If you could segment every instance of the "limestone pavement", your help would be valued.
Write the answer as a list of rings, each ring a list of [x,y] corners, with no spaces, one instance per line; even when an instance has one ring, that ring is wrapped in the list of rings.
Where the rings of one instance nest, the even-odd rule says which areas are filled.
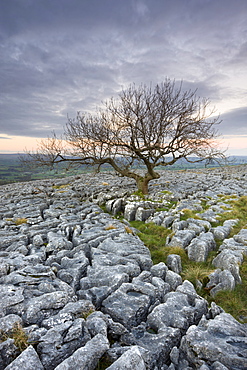
[[[122,369],[180,370],[185,369],[247,369],[247,326],[238,322],[214,303],[209,307],[208,302],[198,295],[192,283],[181,278],[181,262],[178,255],[170,255],[167,260],[154,265],[148,249],[127,222],[133,220],[151,221],[171,229],[171,236],[167,241],[167,246],[180,246],[186,250],[191,260],[204,261],[210,251],[216,249],[216,240],[221,240],[222,244],[214,261],[215,269],[208,282],[212,296],[222,289],[232,289],[241,282],[239,266],[247,252],[247,229],[243,229],[232,238],[228,237],[237,220],[228,220],[221,226],[212,227],[212,222],[217,222],[217,215],[227,210],[227,205],[220,201],[220,194],[238,197],[247,194],[247,182],[246,167],[238,167],[198,171],[163,171],[160,179],[151,183],[149,199],[141,200],[134,196],[135,185],[132,180],[119,177],[110,172],[96,175],[88,174],[54,180],[46,180],[0,186],[0,369],[32,369],[60,370],[97,369],[100,362],[102,367],[113,370]],[[28,339],[28,346],[22,352],[12,334],[15,328],[22,328]],[[200,219],[179,220],[185,208],[200,212]],[[166,211],[159,211],[160,206],[174,200],[174,207]],[[125,218],[121,221],[115,217],[119,212],[123,212]],[[207,210],[203,212],[202,201],[208,204]],[[101,205],[105,205],[109,213],[102,212]]]

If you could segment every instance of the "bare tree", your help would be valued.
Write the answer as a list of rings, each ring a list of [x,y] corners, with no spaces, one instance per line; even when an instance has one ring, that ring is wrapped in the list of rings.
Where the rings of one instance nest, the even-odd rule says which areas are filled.
[[[107,101],[104,109],[100,109],[94,114],[78,113],[76,119],[68,119],[63,139],[58,139],[55,135],[51,138],[41,142],[39,149],[36,153],[28,153],[28,161],[44,165],[50,165],[61,162],[67,162],[71,164],[83,164],[97,166],[98,171],[104,163],[110,165],[120,175],[135,179],[138,189],[144,194],[148,194],[148,184],[151,179],[159,179],[160,175],[155,168],[159,166],[166,166],[174,164],[181,158],[185,158],[189,162],[195,162],[224,157],[224,153],[217,149],[216,140],[218,136],[215,126],[220,123],[219,117],[214,117],[215,110],[209,110],[209,100],[198,97],[195,91],[188,90],[184,91],[181,84],[177,87],[175,81],[167,79],[163,83],[152,86],[141,85],[137,87],[133,84],[119,94],[118,98]],[[144,174],[139,171],[140,167],[145,169]]]

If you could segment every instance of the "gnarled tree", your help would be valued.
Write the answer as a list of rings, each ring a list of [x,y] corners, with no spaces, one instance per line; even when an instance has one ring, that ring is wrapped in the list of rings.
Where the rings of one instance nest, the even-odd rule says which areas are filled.
[[[142,193],[147,194],[149,181],[160,177],[156,167],[172,165],[181,158],[185,158],[189,162],[195,162],[224,157],[223,153],[217,149],[216,140],[218,136],[215,126],[220,122],[218,117],[214,117],[214,110],[209,110],[209,100],[198,97],[195,91],[188,90],[184,91],[181,84],[177,87],[176,82],[166,79],[163,83],[152,86],[141,85],[137,87],[133,84],[119,94],[118,98],[107,101],[104,109],[100,109],[94,114],[84,113],[78,113],[76,119],[68,119],[65,129],[63,140],[59,139],[55,136],[42,142],[37,152],[27,154],[30,162],[46,165],[62,162],[69,162],[69,164],[83,164],[97,166],[98,171],[103,164],[108,164],[119,174],[135,179],[138,188]]]

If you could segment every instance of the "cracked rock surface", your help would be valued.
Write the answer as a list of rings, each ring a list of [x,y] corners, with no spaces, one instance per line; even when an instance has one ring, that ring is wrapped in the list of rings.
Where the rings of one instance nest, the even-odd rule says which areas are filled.
[[[191,260],[204,261],[210,251],[215,249],[217,240],[223,241],[214,262],[215,270],[208,283],[213,295],[220,289],[232,289],[241,282],[239,266],[247,252],[247,230],[243,229],[232,238],[227,238],[237,220],[229,220],[223,226],[211,227],[218,214],[226,211],[228,205],[220,201],[218,195],[223,194],[238,197],[247,194],[247,178],[245,166],[207,171],[163,172],[161,178],[150,184],[150,200],[139,201],[131,194],[136,190],[133,180],[120,178],[112,173],[88,174],[66,178],[5,185],[0,188],[0,369],[45,370],[97,369],[99,362],[104,369],[148,369],[155,370],[176,369],[229,369],[234,370],[247,369],[247,326],[238,322],[214,303],[210,307],[205,299],[199,296],[191,283],[181,278],[181,263],[179,255],[171,254],[167,260],[154,265],[148,249],[126,221],[133,219],[156,223],[170,228],[172,236],[167,240],[167,245],[179,245],[186,250]],[[13,331],[22,328],[27,338],[28,345],[21,349],[13,338]],[[184,208],[200,212],[201,219],[179,220]],[[169,211],[158,211],[157,202],[165,204],[168,198],[174,201],[174,207]],[[127,220],[120,221],[101,209],[99,205],[106,205],[107,210],[115,216],[121,211]],[[203,213],[202,203],[206,198],[209,208]]]

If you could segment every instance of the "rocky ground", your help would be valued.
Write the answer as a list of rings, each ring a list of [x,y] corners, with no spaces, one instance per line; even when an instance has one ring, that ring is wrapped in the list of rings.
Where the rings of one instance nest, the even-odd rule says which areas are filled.
[[[237,219],[228,220],[221,226],[212,227],[212,223],[217,221],[217,215],[227,211],[227,204],[222,201],[221,194],[237,197],[247,195],[247,181],[246,166],[198,171],[163,171],[160,179],[151,183],[149,199],[141,200],[132,194],[136,190],[134,182],[111,173],[82,175],[61,180],[46,180],[0,186],[0,369],[42,370],[116,369],[169,369],[234,370],[247,369],[247,325],[238,322],[214,303],[209,306],[206,300],[198,295],[190,282],[181,278],[181,263],[179,255],[170,255],[167,261],[154,265],[148,250],[127,222],[133,220],[151,221],[171,229],[171,235],[167,240],[168,246],[180,246],[186,250],[191,260],[204,261],[211,250],[216,248],[216,241],[221,240],[222,244],[214,260],[215,270],[210,277],[209,286],[212,296],[221,289],[232,289],[242,281],[238,268],[247,252],[247,229],[243,229],[232,238],[227,238]],[[179,220],[185,208],[200,212],[200,219]],[[123,212],[125,219],[121,221],[102,211],[101,204],[113,215]],[[165,212],[158,210],[172,200],[175,205]],[[207,210],[203,213],[202,202],[207,202]]]

